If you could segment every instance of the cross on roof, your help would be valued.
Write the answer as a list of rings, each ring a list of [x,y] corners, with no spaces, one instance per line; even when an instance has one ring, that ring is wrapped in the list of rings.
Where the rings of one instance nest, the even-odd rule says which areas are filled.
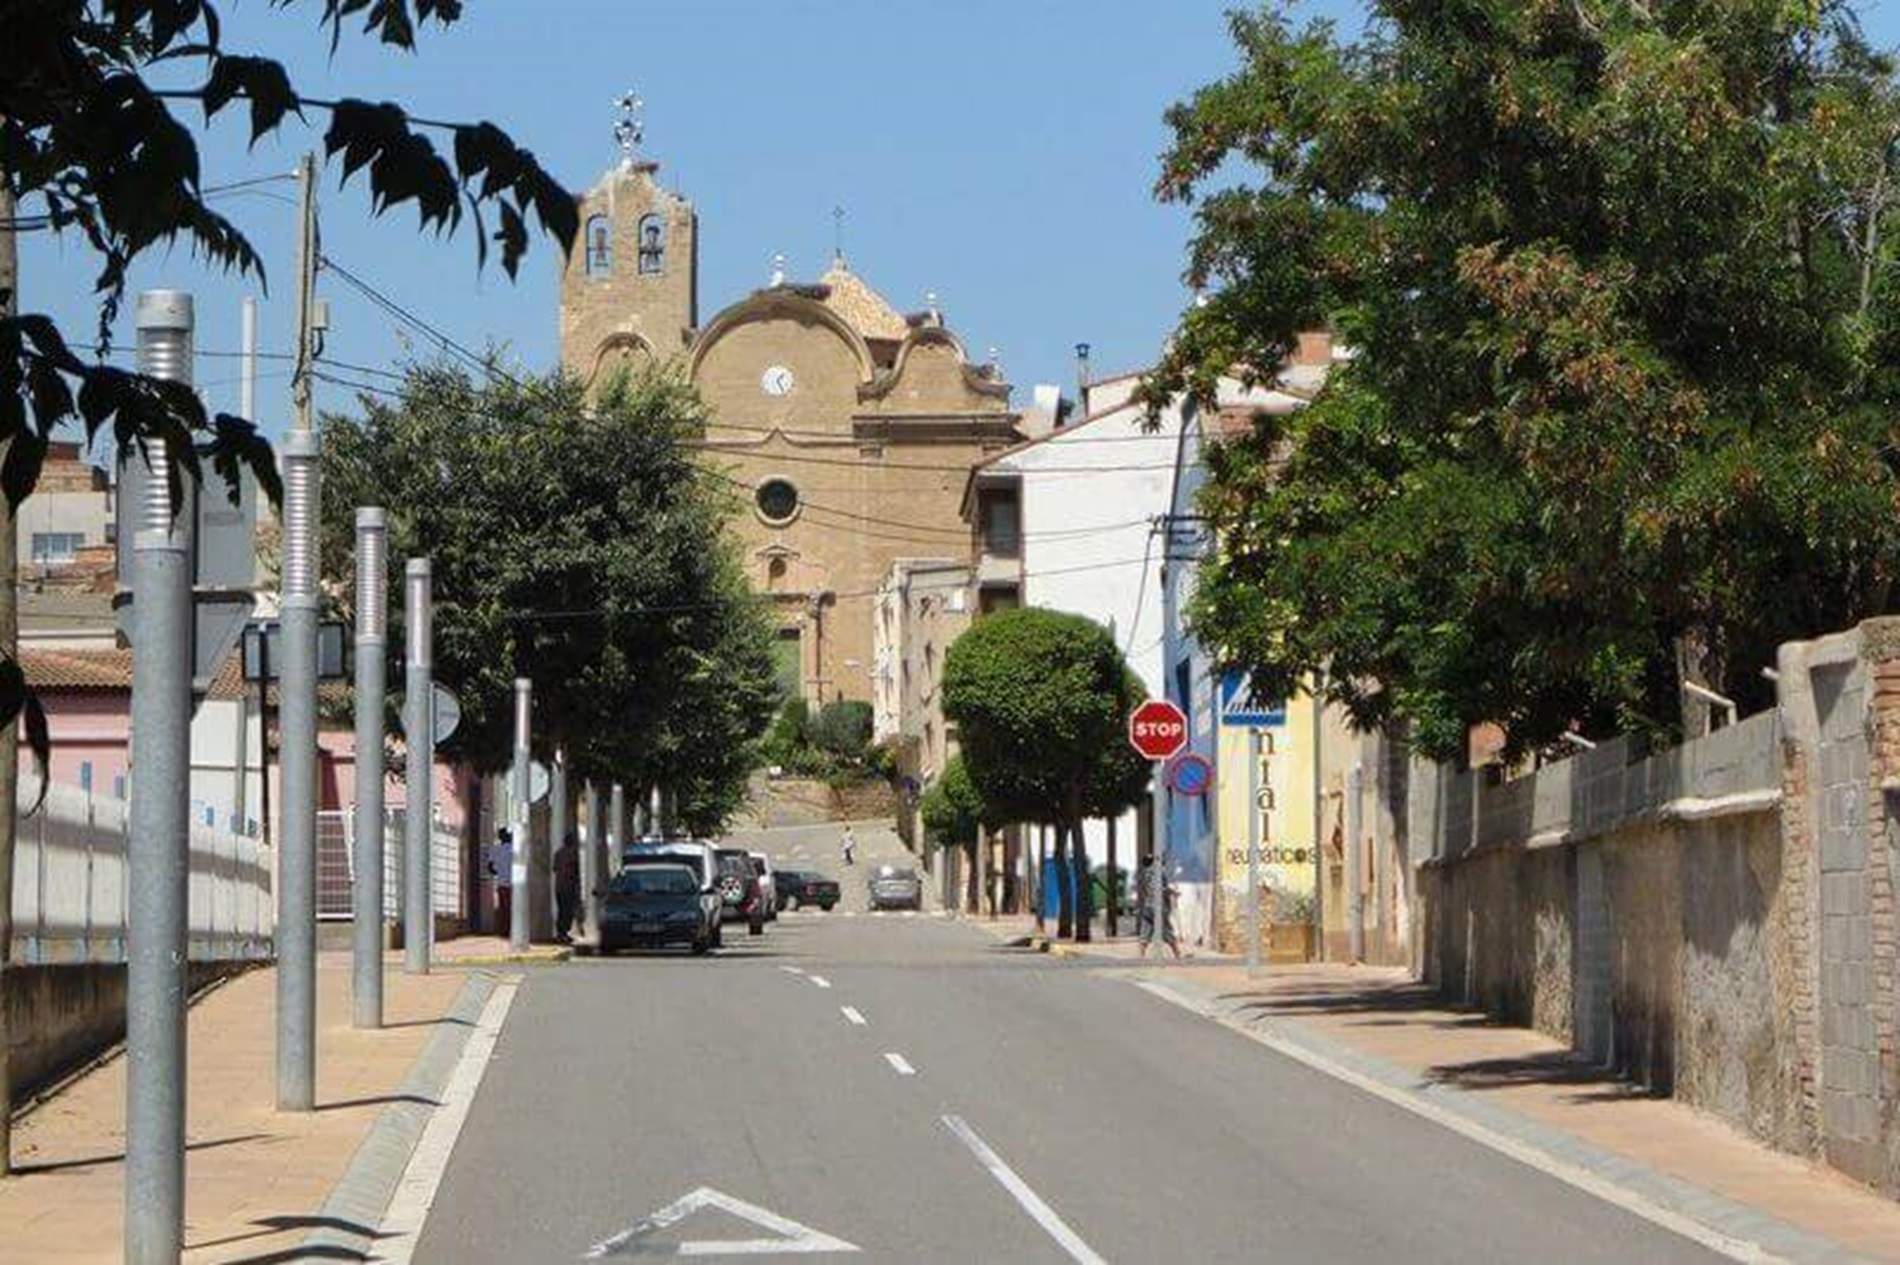
[[[631,162],[637,149],[644,139],[644,124],[641,116],[645,102],[630,88],[613,102],[621,115],[612,128],[613,134],[625,160]]]

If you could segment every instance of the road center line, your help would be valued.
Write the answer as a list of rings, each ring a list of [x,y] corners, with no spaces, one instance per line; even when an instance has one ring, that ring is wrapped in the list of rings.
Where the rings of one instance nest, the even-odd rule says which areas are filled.
[[[990,1148],[960,1116],[946,1115],[940,1119],[991,1174],[1072,1259],[1085,1265],[1106,1265],[1105,1260],[1090,1248],[1033,1189]]]
[[[899,1075],[907,1076],[916,1075],[916,1069],[900,1054],[895,1052],[885,1052],[884,1057],[889,1064]]]
[[[831,988],[831,983],[827,978],[817,975],[811,975],[806,977],[818,987],[822,989],[827,989]]]
[[[849,1023],[858,1026],[864,1026],[867,1022],[864,1016],[855,1008],[848,1006],[843,1006],[840,1011]]]

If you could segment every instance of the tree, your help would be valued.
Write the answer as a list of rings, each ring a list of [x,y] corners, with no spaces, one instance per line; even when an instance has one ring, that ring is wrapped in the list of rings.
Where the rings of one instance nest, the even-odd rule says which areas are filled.
[[[810,737],[816,745],[834,757],[853,763],[861,762],[869,745],[873,726],[873,712],[870,704],[861,700],[840,700],[823,705],[813,723]]]
[[[1125,740],[1125,719],[1144,693],[1106,628],[1081,616],[1036,608],[1018,608],[985,617],[960,636],[946,655],[942,688],[945,714],[956,726],[972,784],[1000,819],[1054,825],[1058,870],[1081,876],[1061,886],[1057,935],[1089,938],[1088,909],[1077,910],[1076,891],[1086,905],[1088,863],[1081,830],[1086,817],[1118,813],[1138,803],[1151,770]],[[1074,838],[1073,870],[1068,848]]]
[[[695,464],[689,442],[706,424],[704,408],[691,386],[660,370],[618,381],[589,405],[580,382],[562,375],[525,380],[497,375],[479,384],[458,366],[417,366],[395,401],[363,398],[363,417],[326,417],[323,452],[325,553],[342,577],[335,590],[345,601],[353,591],[351,539],[355,506],[387,507],[391,556],[430,555],[436,593],[435,672],[463,703],[463,723],[445,750],[488,772],[506,767],[513,751],[512,681],[522,675],[535,683],[535,747],[544,757],[561,744],[576,776],[674,790],[683,822],[709,832],[738,806],[777,695],[771,669],[772,625],[745,583],[722,525],[732,506],[728,492]],[[402,646],[400,600],[391,602],[391,653]]]
[[[193,101],[209,121],[244,101],[253,142],[287,122],[326,115],[325,154],[342,159],[344,179],[363,169],[374,215],[413,202],[424,230],[454,230],[466,212],[474,221],[479,262],[489,247],[483,207],[495,212],[503,267],[512,277],[528,244],[527,211],[567,249],[578,229],[576,203],[532,156],[491,123],[445,124],[412,119],[397,103],[303,97],[278,61],[225,47],[215,5],[198,0],[0,0],[0,237],[40,230],[68,232],[99,258],[99,362],[82,360],[50,317],[18,310],[12,273],[0,278],[0,488],[10,513],[33,491],[53,433],[68,422],[79,422],[88,441],[109,425],[120,447],[162,444],[172,458],[174,507],[181,478],[199,479],[205,461],[234,489],[240,468],[247,466],[274,501],[279,489],[270,450],[247,419],[207,414],[196,393],[103,363],[132,262],[148,250],[178,242],[228,269],[264,278],[264,264],[240,227],[213,210],[194,138],[167,102]],[[364,16],[363,30],[387,44],[412,50],[419,22],[449,26],[461,16],[460,0],[326,0],[317,21],[337,48],[347,19]],[[45,722],[18,666],[11,621],[0,618],[0,757],[11,770],[16,717],[43,768],[47,754]],[[13,795],[0,802],[0,989],[4,988],[14,822]],[[156,89],[147,80],[197,67],[204,77],[196,87]],[[7,1099],[5,1001],[0,991],[0,1103]],[[11,550],[0,556],[0,583],[10,596],[16,580]],[[453,164],[438,153],[426,130],[452,134]],[[0,1176],[9,1170],[9,1126],[0,1114]]]
[[[1677,733],[1685,678],[1760,703],[1775,645],[1894,608],[1900,541],[1893,419],[1900,390],[1900,309],[1893,228],[1900,115],[1891,60],[1868,49],[1846,0],[1790,5],[1754,0],[1581,0],[1560,5],[1377,3],[1363,39],[1344,44],[1324,22],[1296,30],[1272,10],[1231,19],[1240,68],[1169,111],[1159,196],[1199,203],[1187,274],[1208,300],[1188,312],[1146,398],[1201,397],[1236,364],[1270,374],[1302,330],[1329,325],[1356,353],[1308,407],[1215,448],[1201,507],[1222,546],[1202,569],[1189,617],[1203,639],[1277,697],[1320,675],[1360,724],[1402,725],[1427,753],[1455,755],[1473,722],[1496,721],[1516,753],[1567,731]]]
[[[973,892],[976,873],[976,851],[985,833],[1006,824],[1007,819],[1001,816],[986,803],[972,778],[962,754],[951,757],[938,777],[925,791],[918,806],[927,838],[941,847],[956,847],[964,853]]]

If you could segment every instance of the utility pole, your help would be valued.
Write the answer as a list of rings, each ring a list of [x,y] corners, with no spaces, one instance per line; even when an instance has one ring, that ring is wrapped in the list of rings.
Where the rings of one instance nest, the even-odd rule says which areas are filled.
[[[17,778],[17,727],[8,725],[0,733],[0,1103],[10,1103],[11,1080],[7,1052],[11,1048],[6,999],[7,965],[11,956],[13,866]],[[17,587],[18,572],[15,514],[0,496],[0,646],[9,655],[17,655]],[[0,180],[0,318],[11,317],[18,309],[18,275],[14,198]],[[0,1111],[0,1179],[10,1172],[10,1112]]]
[[[355,706],[355,754],[357,770],[354,843],[352,1021],[356,1028],[379,1029],[383,1021],[383,952],[385,817],[384,719],[386,678],[387,592],[387,531],[385,511],[380,507],[360,507],[356,512]]]
[[[585,839],[578,858],[581,895],[581,903],[576,915],[581,923],[582,938],[598,941],[599,924],[596,917],[599,899],[595,891],[606,883],[599,859],[605,854],[602,846],[604,826],[601,799],[597,784],[590,778],[584,781],[581,812],[584,820]]]
[[[1360,891],[1362,884],[1361,861],[1362,797],[1363,767],[1356,759],[1347,772],[1344,809],[1346,908],[1348,919],[1348,959],[1356,964],[1364,959],[1364,907]]]
[[[433,750],[434,746],[432,656],[432,562],[426,557],[408,559],[405,570],[405,618],[406,644],[405,669],[406,749],[404,902],[404,970],[412,975],[430,972],[433,936],[432,869]]]
[[[516,678],[514,684],[514,739],[511,775],[511,802],[514,835],[510,879],[512,889],[510,945],[514,951],[525,951],[529,944],[529,893],[528,889],[530,830],[530,760],[532,685],[528,678]]]
[[[601,868],[603,882],[611,877],[618,866],[620,853],[627,846],[626,822],[626,801],[623,783],[615,782],[611,786],[610,799],[610,824],[609,829],[610,851],[605,854]]]
[[[279,904],[277,926],[277,1098],[280,1111],[309,1111],[315,1107],[315,898],[316,894],[317,728],[316,702],[319,553],[317,530],[319,508],[318,445],[313,426],[313,363],[317,348],[315,324],[316,217],[314,160],[307,153],[299,162],[300,205],[293,420],[283,444],[284,495],[281,633],[283,656],[279,681],[281,726],[282,836],[279,848]]]
[[[545,863],[537,867],[544,890],[540,906],[545,910],[558,904],[558,884],[553,854],[563,845],[570,828],[569,801],[564,747],[556,747],[552,754],[550,770],[550,800]],[[555,934],[559,935],[558,914],[549,920]]]
[[[170,456],[163,443],[149,443],[125,457],[146,462],[139,505],[121,506],[121,530],[132,530],[134,607],[131,800],[128,868],[126,1157],[124,1251],[128,1265],[176,1265],[182,1249],[185,1187],[186,1015],[188,954],[189,728],[192,709],[190,516],[170,503]],[[149,376],[190,384],[194,325],[191,295],[177,291],[147,291],[137,301],[138,369]]]

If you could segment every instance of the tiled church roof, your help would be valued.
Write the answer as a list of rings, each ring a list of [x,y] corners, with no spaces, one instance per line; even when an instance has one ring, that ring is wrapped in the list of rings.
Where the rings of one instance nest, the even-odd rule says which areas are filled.
[[[900,341],[908,334],[908,327],[903,317],[880,295],[863,281],[839,257],[819,280],[830,289],[824,302],[867,338]]]

